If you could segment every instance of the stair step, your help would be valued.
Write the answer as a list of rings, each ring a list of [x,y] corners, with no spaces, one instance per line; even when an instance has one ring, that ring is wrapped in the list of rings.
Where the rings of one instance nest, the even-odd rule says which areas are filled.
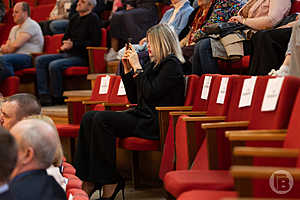
[[[55,122],[53,123],[67,124],[68,122],[68,115],[67,106],[65,105],[60,105],[58,106],[52,106],[42,107],[42,114],[45,115],[49,116]]]

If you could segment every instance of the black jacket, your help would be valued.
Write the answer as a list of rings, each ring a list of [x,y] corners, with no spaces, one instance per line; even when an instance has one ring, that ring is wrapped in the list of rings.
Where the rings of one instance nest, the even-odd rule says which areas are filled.
[[[66,200],[66,194],[62,187],[57,183],[53,177],[48,175],[46,171],[47,170],[33,170],[31,171],[25,172],[16,176],[11,182],[10,185],[10,189],[16,200]]]
[[[8,191],[6,191],[0,194],[0,200],[15,200],[15,197],[14,199],[13,195],[9,189]]]
[[[99,18],[95,13],[92,12],[84,16],[80,16],[77,12],[70,21],[65,34],[64,35],[64,36],[61,41],[69,39],[73,42],[73,47],[69,50],[65,51],[68,53],[72,55],[73,56],[79,56],[84,58],[88,61],[88,52],[86,48],[88,46],[100,46],[101,40],[101,22]]]
[[[184,91],[185,87],[184,78],[182,70],[182,65],[175,55],[169,55],[158,65],[154,68],[154,63],[149,63],[145,65],[144,72],[133,78],[133,71],[122,76],[122,78],[129,101],[132,103],[137,103],[136,107],[125,112],[127,112],[139,117],[139,120],[136,127],[135,134],[141,137],[149,139],[159,139],[159,135],[158,116],[155,107],[160,106],[176,106],[184,104]]]

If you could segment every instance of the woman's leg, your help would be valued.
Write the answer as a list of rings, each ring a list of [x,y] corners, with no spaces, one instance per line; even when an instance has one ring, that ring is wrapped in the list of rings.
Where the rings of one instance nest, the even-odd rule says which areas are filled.
[[[192,68],[192,74],[195,74],[200,75],[209,73],[214,74],[219,73],[219,71],[217,63],[217,59],[212,57],[212,51],[209,37],[204,39],[201,39],[196,45],[194,51],[193,61]]]
[[[262,31],[257,32],[251,39],[252,45],[252,51],[250,55],[251,57],[249,69],[249,75],[265,75],[269,73],[273,68],[277,70],[280,67],[284,60],[287,47],[291,35],[292,29],[290,28],[283,29],[278,29]]]
[[[85,114],[82,120],[79,133],[77,151],[75,155],[75,159],[76,175],[83,180],[104,185],[117,183],[120,178],[120,176],[116,169],[116,161],[115,141],[116,137],[123,137],[134,136],[133,131],[135,128],[137,118],[125,112],[103,111],[92,111]]]

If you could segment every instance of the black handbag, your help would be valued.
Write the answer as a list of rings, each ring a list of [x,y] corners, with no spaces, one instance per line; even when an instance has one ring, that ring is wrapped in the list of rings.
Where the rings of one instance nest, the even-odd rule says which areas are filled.
[[[250,29],[249,27],[245,25],[240,23],[230,22],[220,22],[218,23],[212,24],[203,27],[203,32],[204,32],[209,35],[210,34],[220,34],[220,37],[223,37],[238,30],[243,30]]]

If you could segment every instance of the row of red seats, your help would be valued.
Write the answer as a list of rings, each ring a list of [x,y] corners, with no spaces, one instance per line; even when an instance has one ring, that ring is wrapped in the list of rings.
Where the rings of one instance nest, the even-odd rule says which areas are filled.
[[[82,181],[75,175],[76,171],[76,169],[70,164],[64,161],[62,165],[62,171],[63,177],[67,178],[68,179],[66,187],[67,199],[70,200],[89,200],[89,198],[86,192],[82,190]]]
[[[299,197],[299,187],[295,176],[294,186],[290,192],[285,195],[279,195],[271,191],[268,179],[257,182],[251,180],[255,179],[255,175],[251,176],[244,171],[249,168],[237,167],[232,169],[235,180],[245,179],[249,181],[236,181],[235,188],[240,193],[223,191],[234,189],[233,177],[228,170],[232,164],[245,164],[250,162],[246,158],[253,149],[246,149],[247,154],[241,153],[241,149],[235,150],[241,158],[238,163],[232,156],[231,147],[241,145],[240,137],[234,136],[234,131],[227,133],[234,142],[231,144],[225,135],[225,130],[232,130],[249,129],[241,136],[247,136],[249,140],[253,139],[253,130],[260,129],[265,129],[259,132],[263,136],[262,132],[271,132],[282,133],[282,131],[273,131],[269,129],[286,129],[290,118],[289,131],[292,126],[291,137],[287,134],[285,143],[279,142],[277,137],[271,142],[265,142],[266,136],[257,141],[244,142],[244,144],[252,146],[279,146],[287,148],[296,148],[299,153],[299,147],[296,134],[292,134],[297,130],[297,123],[291,124],[299,115],[297,111],[300,105],[300,92],[296,100],[297,93],[300,85],[300,79],[292,77],[279,78],[273,77],[259,77],[239,76],[205,75],[200,78],[193,76],[189,77],[186,105],[192,105],[192,109],[198,111],[206,111],[205,116],[203,112],[196,114],[185,112],[171,112],[172,119],[178,122],[173,130],[168,132],[164,149],[164,156],[162,160],[161,173],[166,190],[175,197],[182,199],[190,199],[202,196],[208,199],[219,199],[223,197],[233,197],[239,195],[243,197]],[[296,159],[281,161],[263,158],[255,158],[249,163],[262,166],[291,166],[296,167]],[[276,90],[280,91],[277,101],[272,109],[262,111],[267,96],[276,97]],[[246,106],[241,107],[241,97],[249,100]],[[168,172],[175,164],[176,171]],[[252,86],[253,93],[251,92],[251,82],[256,84]],[[175,163],[167,162],[176,158]],[[198,115],[201,117],[192,117],[187,115]],[[245,182],[248,188],[242,187]],[[191,190],[202,190],[185,193]],[[272,91],[266,95],[266,90]],[[275,172],[269,169],[268,173]],[[168,122],[171,126],[174,122]],[[241,170],[244,174],[240,175]]]

